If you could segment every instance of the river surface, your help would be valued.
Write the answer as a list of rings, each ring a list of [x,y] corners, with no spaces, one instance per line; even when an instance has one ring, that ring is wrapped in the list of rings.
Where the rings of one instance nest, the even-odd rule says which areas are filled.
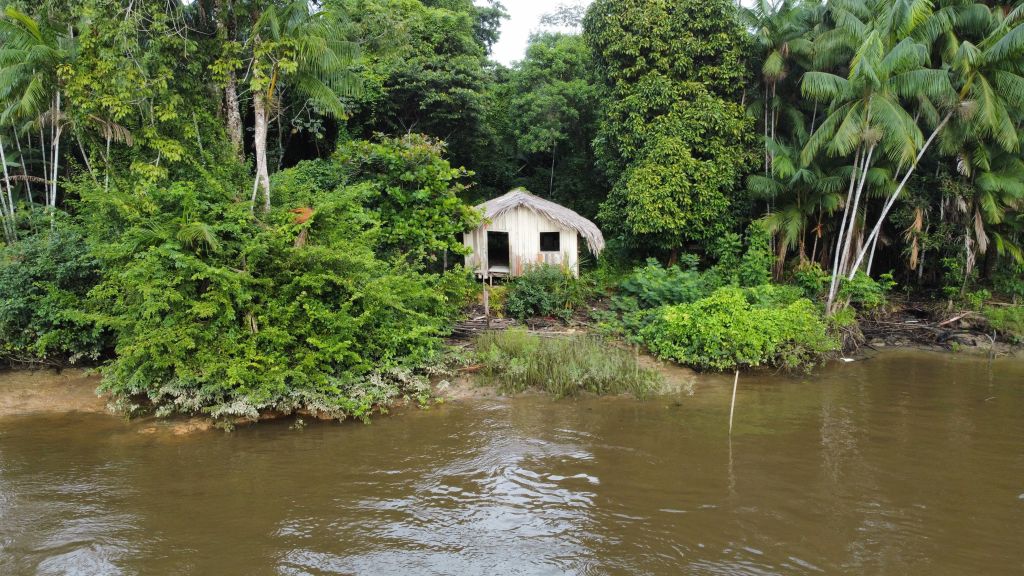
[[[556,401],[544,396],[473,399],[377,419],[371,425],[313,423],[296,430],[286,421],[178,436],[97,413],[20,414],[0,417],[0,574],[314,575],[725,574],[1024,574],[1024,361],[975,359],[927,353],[891,352],[868,360],[831,366],[807,377],[741,376],[732,439],[727,432],[731,377],[702,378],[692,392],[649,399],[609,398]]]

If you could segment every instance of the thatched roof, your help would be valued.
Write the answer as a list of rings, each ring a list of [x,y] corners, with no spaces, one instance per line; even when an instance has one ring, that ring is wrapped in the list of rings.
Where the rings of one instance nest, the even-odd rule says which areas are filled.
[[[604,249],[605,243],[602,233],[595,224],[572,210],[548,200],[536,196],[521,188],[516,188],[501,196],[480,204],[476,208],[482,212],[487,220],[491,220],[521,206],[527,208],[564,226],[575,231],[584,238],[591,252],[596,256]]]

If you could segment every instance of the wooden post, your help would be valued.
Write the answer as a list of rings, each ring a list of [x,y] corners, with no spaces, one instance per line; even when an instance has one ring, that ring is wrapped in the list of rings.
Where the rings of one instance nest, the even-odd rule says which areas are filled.
[[[738,368],[735,373],[734,384],[732,395],[731,407],[730,407],[729,430],[729,435],[731,436],[733,425],[733,419],[736,396],[738,383],[739,372]]]
[[[489,295],[489,288],[488,284],[485,280],[483,283],[483,296],[485,316],[486,327],[489,331],[490,325]]]

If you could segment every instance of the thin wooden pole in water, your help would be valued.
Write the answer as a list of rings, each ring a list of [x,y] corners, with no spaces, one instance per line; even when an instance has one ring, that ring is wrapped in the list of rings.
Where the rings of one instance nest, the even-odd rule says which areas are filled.
[[[732,394],[732,398],[730,410],[729,427],[729,433],[731,437],[733,425],[733,419],[735,404],[737,390],[738,384],[739,370],[737,369],[735,373],[734,384]]]

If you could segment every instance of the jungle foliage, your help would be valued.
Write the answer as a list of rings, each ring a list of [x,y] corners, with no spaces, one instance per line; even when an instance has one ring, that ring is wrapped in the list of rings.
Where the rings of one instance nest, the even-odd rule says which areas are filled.
[[[423,374],[443,353],[442,340],[475,287],[454,263],[463,255],[459,235],[480,222],[472,204],[521,185],[600,221],[609,242],[596,271],[578,281],[558,270],[536,270],[507,287],[505,307],[511,315],[570,315],[603,286],[616,287],[603,325],[666,356],[707,368],[811,363],[833,343],[820,332],[843,308],[878,309],[894,287],[992,312],[991,324],[1014,334],[1017,309],[986,302],[1024,298],[1024,162],[1020,145],[1024,114],[1024,6],[1019,2],[856,0],[782,0],[739,7],[731,1],[595,0],[585,12],[553,6],[519,62],[507,66],[488,59],[505,14],[501,3],[466,0],[197,0],[193,1],[7,0],[0,4],[0,355],[11,362],[99,362],[106,387],[125,402],[174,411],[252,417],[262,410],[311,410],[362,417],[401,395],[423,396]]]

